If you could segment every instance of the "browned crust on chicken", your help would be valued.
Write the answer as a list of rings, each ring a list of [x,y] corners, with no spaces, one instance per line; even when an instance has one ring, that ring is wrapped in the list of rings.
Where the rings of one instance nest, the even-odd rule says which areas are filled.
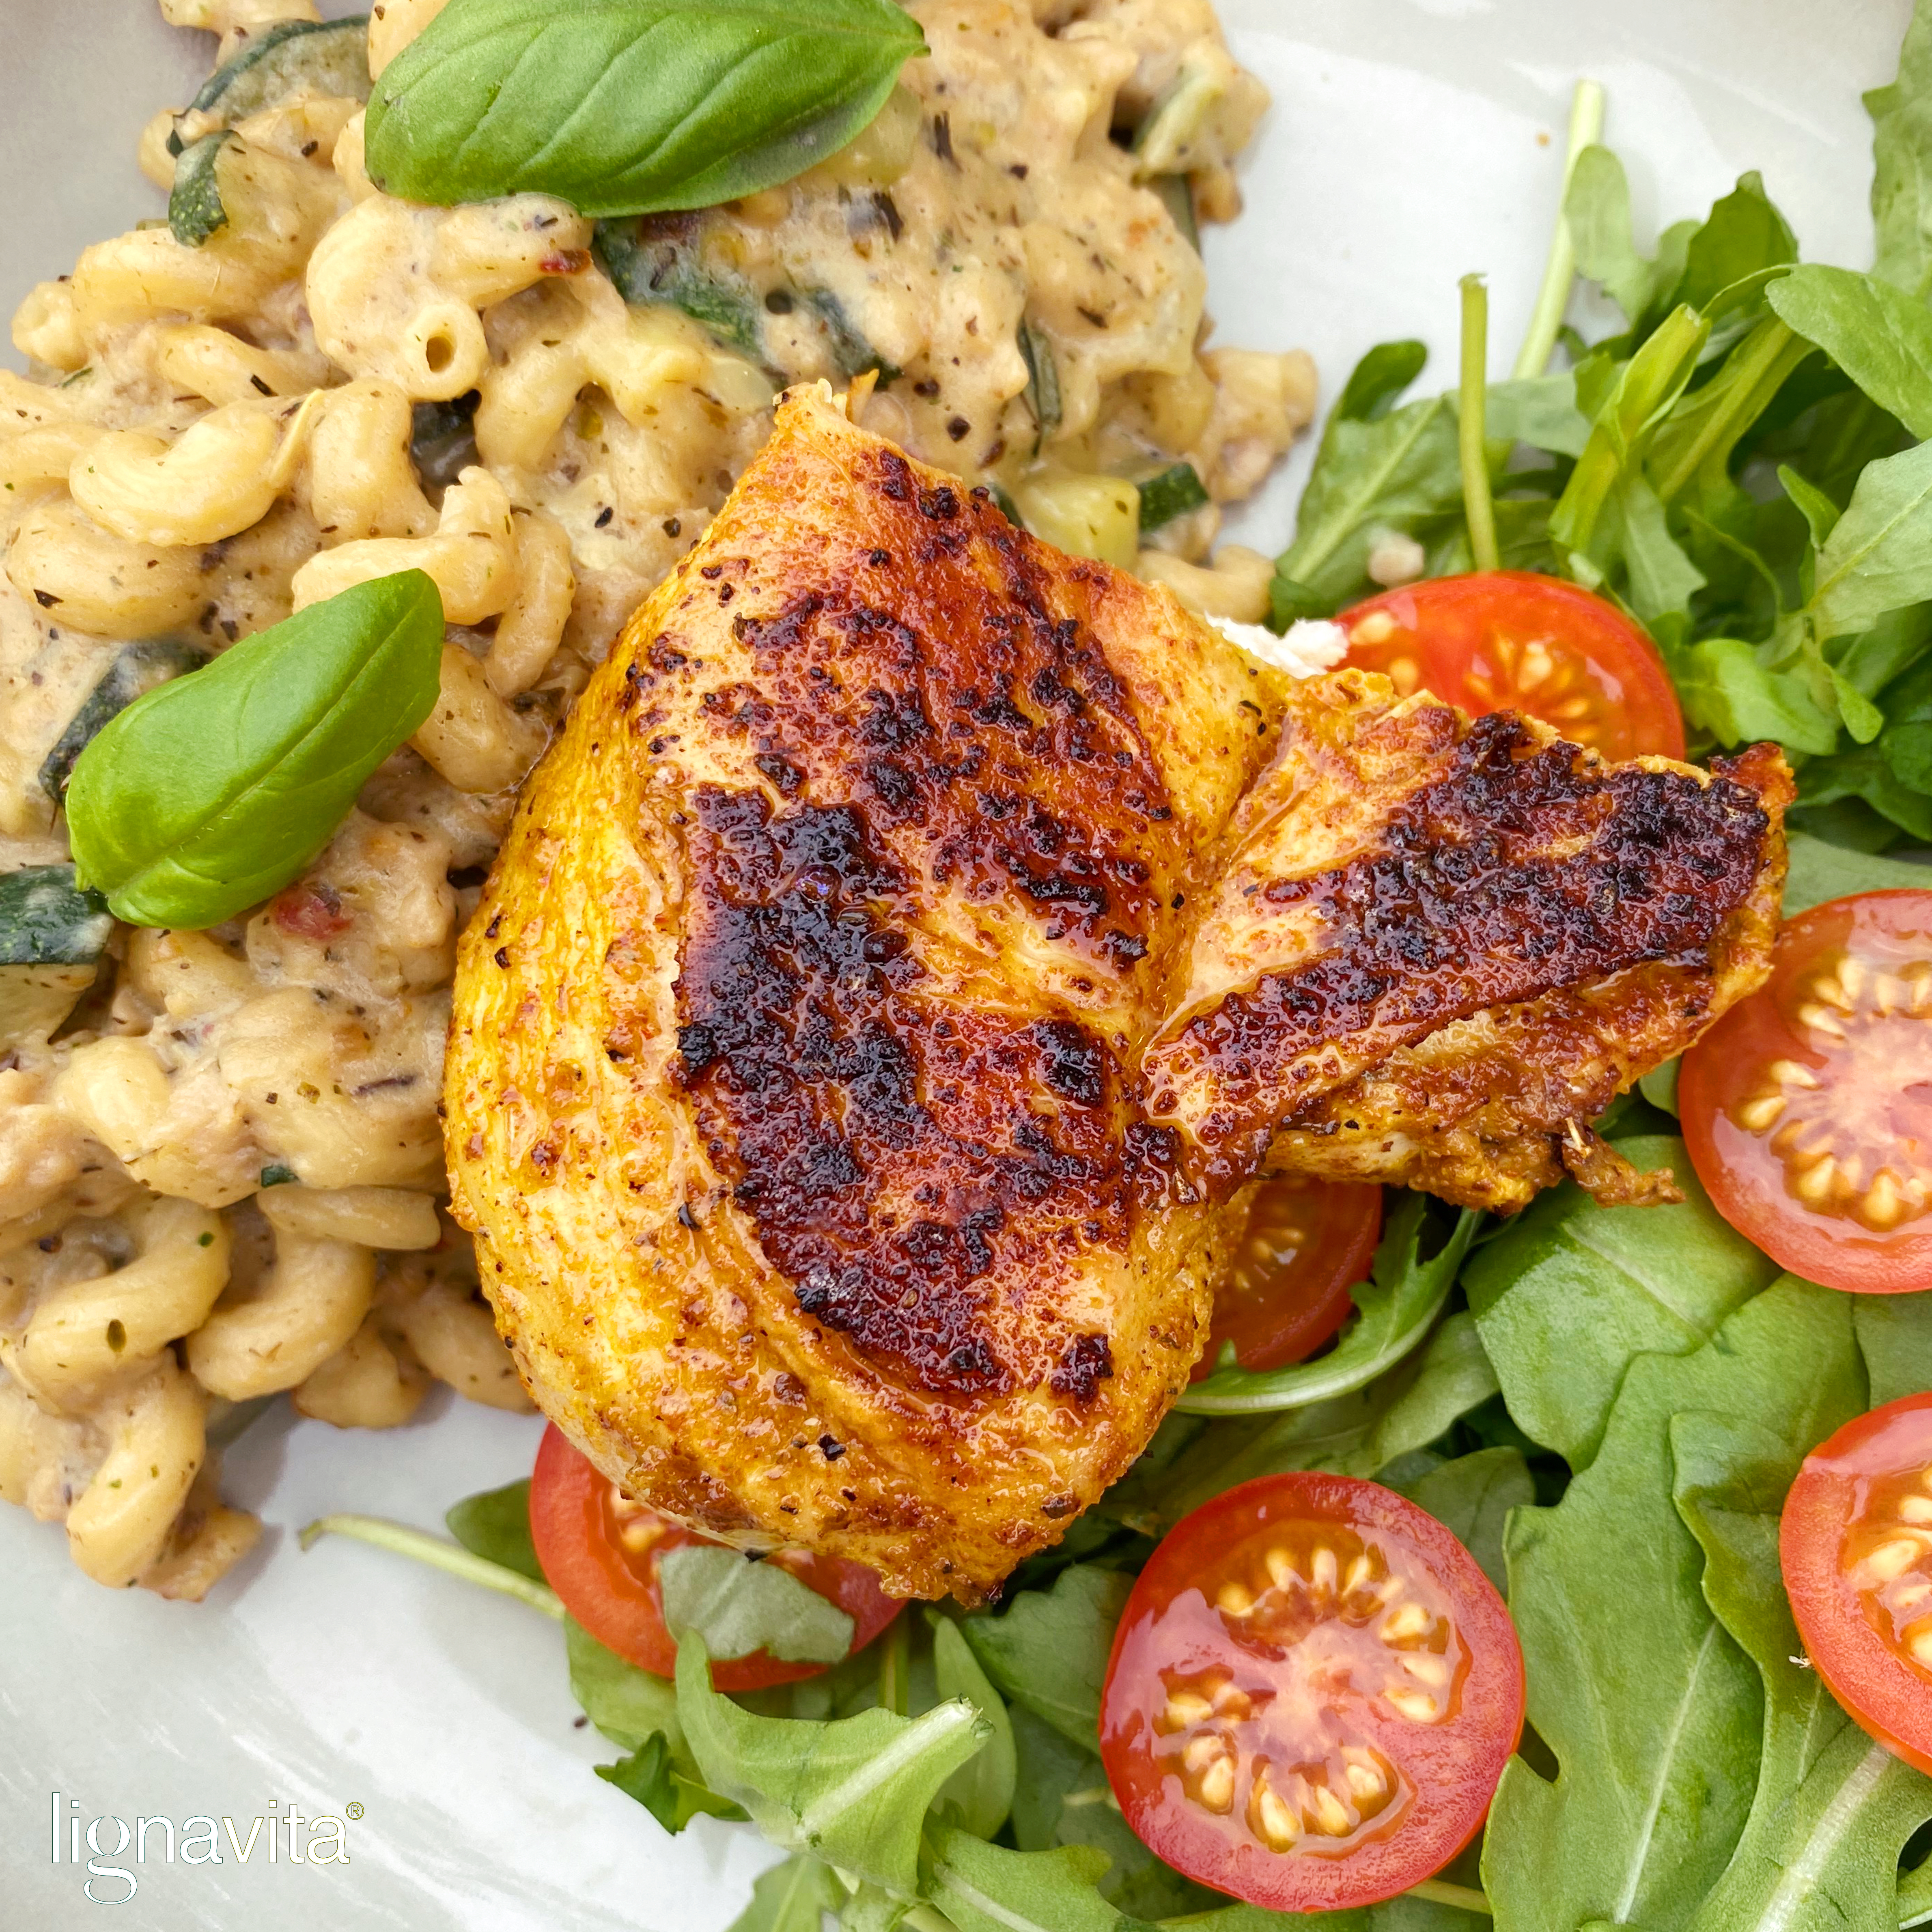
[[[671,1514],[746,1544],[802,1540],[872,1563],[896,1592],[974,1597],[1047,1542],[1136,1456],[1198,1353],[1208,1306],[1206,1215],[1174,1175],[1178,1141],[1140,1118],[1134,1070],[1198,865],[1272,748],[1280,685],[1159,591],[1036,544],[992,507],[808,399],[796,400],[700,548],[640,611],[532,784],[463,950],[448,1076],[450,1157],[458,1209],[478,1233],[484,1279],[539,1402],[604,1468]]]

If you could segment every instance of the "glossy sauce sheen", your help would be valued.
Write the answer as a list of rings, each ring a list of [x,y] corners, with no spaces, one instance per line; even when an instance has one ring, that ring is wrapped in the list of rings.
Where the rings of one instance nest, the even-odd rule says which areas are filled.
[[[607,1474],[666,1514],[745,1544],[799,1542],[876,1567],[894,1594],[982,1594],[1125,1470],[1188,1378],[1240,1227],[1214,1206],[1250,1176],[1180,1105],[1150,1118],[1147,1047],[1246,930],[1298,912],[1261,899],[1258,888],[1322,869],[1255,844],[1246,816],[1276,784],[1297,794],[1320,743],[1406,734],[1453,750],[1456,714],[1358,673],[1292,689],[1155,589],[1036,542],[978,497],[853,428],[830,402],[800,392],[698,550],[642,609],[525,794],[497,869],[465,937],[447,1084],[451,1168],[500,1318],[543,1406]],[[1417,810],[1409,787],[1357,782],[1348,794],[1358,835],[1331,869],[1344,899],[1357,889],[1348,862],[1405,839],[1403,866],[1452,865],[1468,820]],[[1712,835],[1734,842],[1734,866],[1761,878],[1777,861],[1767,819],[1743,812]],[[1481,768],[1498,800],[1561,778],[1502,744]],[[1632,809],[1593,767],[1564,808],[1621,826]],[[1540,928],[1510,901],[1494,915],[1493,950],[1537,945]],[[1375,1024],[1343,1073],[1376,1062],[1403,1033]],[[1574,950],[1545,970],[1588,985],[1597,962]],[[1555,1116],[1516,1123],[1546,1162]],[[1274,868],[1243,897],[1240,862],[1252,852]],[[1674,1052],[1687,1035],[1682,1009],[1654,1043]],[[1426,1098],[1406,1130],[1419,1144],[1434,1131]],[[1264,775],[1288,722],[1294,762]]]

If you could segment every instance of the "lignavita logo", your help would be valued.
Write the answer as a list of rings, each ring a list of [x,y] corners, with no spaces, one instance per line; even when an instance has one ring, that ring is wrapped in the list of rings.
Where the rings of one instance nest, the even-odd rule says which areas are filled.
[[[52,1862],[86,1872],[82,1889],[96,1904],[125,1904],[134,1898],[149,1864],[197,1865],[250,1862],[260,1855],[268,1864],[310,1865],[350,1863],[347,1839],[349,1821],[362,1817],[364,1807],[351,1802],[343,1815],[304,1816],[295,1804],[270,1799],[266,1813],[238,1821],[229,1816],[137,1816],[131,1822],[117,1815],[100,1816],[83,1823],[82,1802],[56,1792],[52,1797]]]

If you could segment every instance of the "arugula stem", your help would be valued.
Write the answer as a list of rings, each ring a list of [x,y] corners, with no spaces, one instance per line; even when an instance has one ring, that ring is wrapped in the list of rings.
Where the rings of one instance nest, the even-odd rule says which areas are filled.
[[[1758,341],[1749,346],[1741,364],[1743,378],[1736,385],[1730,406],[1714,411],[1668,472],[1654,480],[1654,486],[1660,500],[1667,506],[1689,485],[1706,460],[1742,422],[1748,423],[1762,413],[1771,398],[1759,392],[1796,341],[1794,332],[1781,321],[1773,320],[1769,326],[1760,328]]]
[[[1408,1888],[1407,1894],[1481,1915],[1493,1916],[1493,1909],[1486,1894],[1479,1890],[1444,1881],[1427,1879]]]
[[[1462,278],[1461,377],[1459,402],[1459,448],[1466,514],[1474,568],[1479,572],[1496,571],[1500,562],[1486,446],[1487,300],[1486,286],[1480,275],[1472,274]]]
[[[880,1706],[902,1718],[909,1714],[909,1638],[905,1615],[902,1614],[889,1625],[880,1641],[879,1665],[879,1690]]]
[[[560,1622],[566,1614],[560,1598],[547,1586],[473,1553],[456,1543],[388,1520],[352,1514],[329,1514],[308,1525],[298,1534],[299,1546],[305,1552],[324,1534],[334,1534],[362,1541],[436,1568],[471,1582],[515,1598]]]
[[[1582,150],[1600,140],[1604,123],[1605,93],[1600,84],[1580,79],[1573,94],[1558,212],[1535,308],[1513,373],[1519,379],[1544,374],[1568,307],[1575,274],[1574,247],[1563,206],[1576,162]]]

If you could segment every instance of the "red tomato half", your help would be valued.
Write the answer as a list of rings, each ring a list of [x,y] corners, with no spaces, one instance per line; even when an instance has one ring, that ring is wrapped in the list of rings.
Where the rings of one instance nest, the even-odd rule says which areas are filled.
[[[1870,1736],[1917,1768],[1932,1774],[1932,1393],[1910,1395],[1852,1420],[1808,1456],[1786,1501],[1780,1526],[1780,1562],[1792,1609],[1810,1659],[1835,1697]]]
[[[1899,1293],[1932,1288],[1932,889],[1864,894],[1819,905],[1784,924],[1766,986],[1724,1015],[1684,1058],[1678,1095],[1691,1162],[1721,1214],[1788,1270],[1814,1282],[1858,1293]]]
[[[1191,1378],[1198,1382],[1212,1372],[1226,1343],[1232,1342],[1239,1366],[1252,1372],[1304,1360],[1337,1331],[1352,1307],[1350,1288],[1365,1280],[1380,1235],[1383,1200],[1379,1186],[1284,1178],[1261,1183],[1253,1197],[1244,1237],[1227,1280],[1216,1294],[1210,1342]]]
[[[1343,613],[1338,620],[1351,634],[1348,664],[1384,673],[1405,695],[1423,687],[1474,716],[1508,709],[1534,717],[1613,761],[1646,754],[1683,758],[1686,746],[1681,709],[1660,658],[1643,632],[1610,604],[1565,580],[1507,570],[1438,579],[1391,590]]]
[[[602,1644],[634,1664],[664,1678],[674,1675],[677,1648],[663,1620],[656,1563],[663,1552],[684,1545],[714,1544],[627,1497],[552,1425],[544,1433],[533,1473],[530,1508],[532,1540],[546,1578],[572,1615]],[[902,1603],[884,1594],[873,1570],[848,1561],[787,1550],[767,1556],[854,1618],[853,1651],[869,1642],[899,1612]],[[712,1664],[712,1684],[721,1690],[747,1690],[813,1676],[826,1666],[781,1661],[762,1652]]]
[[[1183,1520],[1158,1547],[1137,1580],[1118,1629],[1103,1692],[1100,1730],[1106,1772],[1128,1824],[1156,1856],[1193,1879],[1270,1911],[1334,1910],[1390,1898],[1440,1870],[1467,1844],[1481,1823],[1521,1730],[1525,1700],[1522,1655],[1506,1609],[1473,1558],[1446,1528],[1409,1502],[1375,1484],[1322,1473],[1265,1477],[1232,1489]]]

